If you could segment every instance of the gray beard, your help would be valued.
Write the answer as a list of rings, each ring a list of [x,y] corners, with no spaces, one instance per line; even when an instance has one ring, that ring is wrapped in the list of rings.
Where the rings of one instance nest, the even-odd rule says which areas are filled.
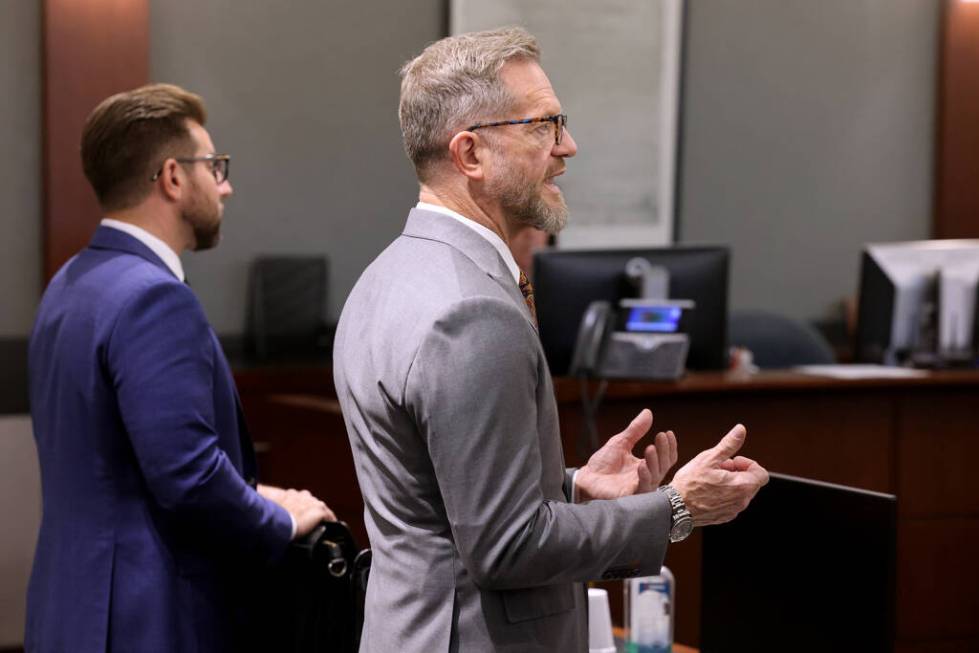
[[[555,235],[565,227],[568,219],[568,209],[563,196],[559,196],[557,205],[549,204],[534,187],[529,186],[515,175],[509,172],[495,186],[492,190],[497,198],[505,214],[517,223],[538,229],[550,235]]]

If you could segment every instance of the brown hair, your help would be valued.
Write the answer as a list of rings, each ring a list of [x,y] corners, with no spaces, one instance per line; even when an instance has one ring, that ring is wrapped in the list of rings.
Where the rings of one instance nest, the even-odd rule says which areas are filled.
[[[84,172],[104,210],[117,210],[131,207],[144,198],[151,188],[150,179],[167,157],[193,156],[194,144],[187,125],[188,120],[204,126],[206,114],[202,99],[197,95],[171,84],[152,84],[114,95],[101,102],[88,117],[82,134],[81,153]]]

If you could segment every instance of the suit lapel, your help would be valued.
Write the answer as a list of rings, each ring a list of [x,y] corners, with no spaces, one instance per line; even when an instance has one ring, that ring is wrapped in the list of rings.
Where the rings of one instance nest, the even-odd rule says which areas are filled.
[[[414,208],[410,211],[403,236],[432,240],[444,243],[452,247],[464,255],[500,285],[515,304],[520,307],[527,321],[536,331],[538,327],[532,317],[522,294],[510,271],[494,246],[478,233],[450,217],[434,212]]]

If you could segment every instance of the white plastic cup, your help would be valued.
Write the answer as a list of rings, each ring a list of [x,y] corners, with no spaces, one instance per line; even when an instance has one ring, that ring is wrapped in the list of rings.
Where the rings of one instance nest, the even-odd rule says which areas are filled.
[[[588,588],[588,595],[589,653],[616,653],[616,649],[613,636],[607,590]]]

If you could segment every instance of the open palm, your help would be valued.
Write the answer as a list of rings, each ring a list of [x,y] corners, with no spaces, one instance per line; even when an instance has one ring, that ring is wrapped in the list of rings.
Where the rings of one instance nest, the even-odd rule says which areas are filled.
[[[652,413],[645,408],[623,431],[611,437],[604,446],[593,454],[586,465],[579,469],[575,481],[579,501],[599,499],[610,499],[648,492],[656,489],[668,471],[677,462],[677,445],[674,433],[670,431],[658,433],[653,444],[647,446],[642,459],[631,454],[634,446],[649,430],[653,421]]]

